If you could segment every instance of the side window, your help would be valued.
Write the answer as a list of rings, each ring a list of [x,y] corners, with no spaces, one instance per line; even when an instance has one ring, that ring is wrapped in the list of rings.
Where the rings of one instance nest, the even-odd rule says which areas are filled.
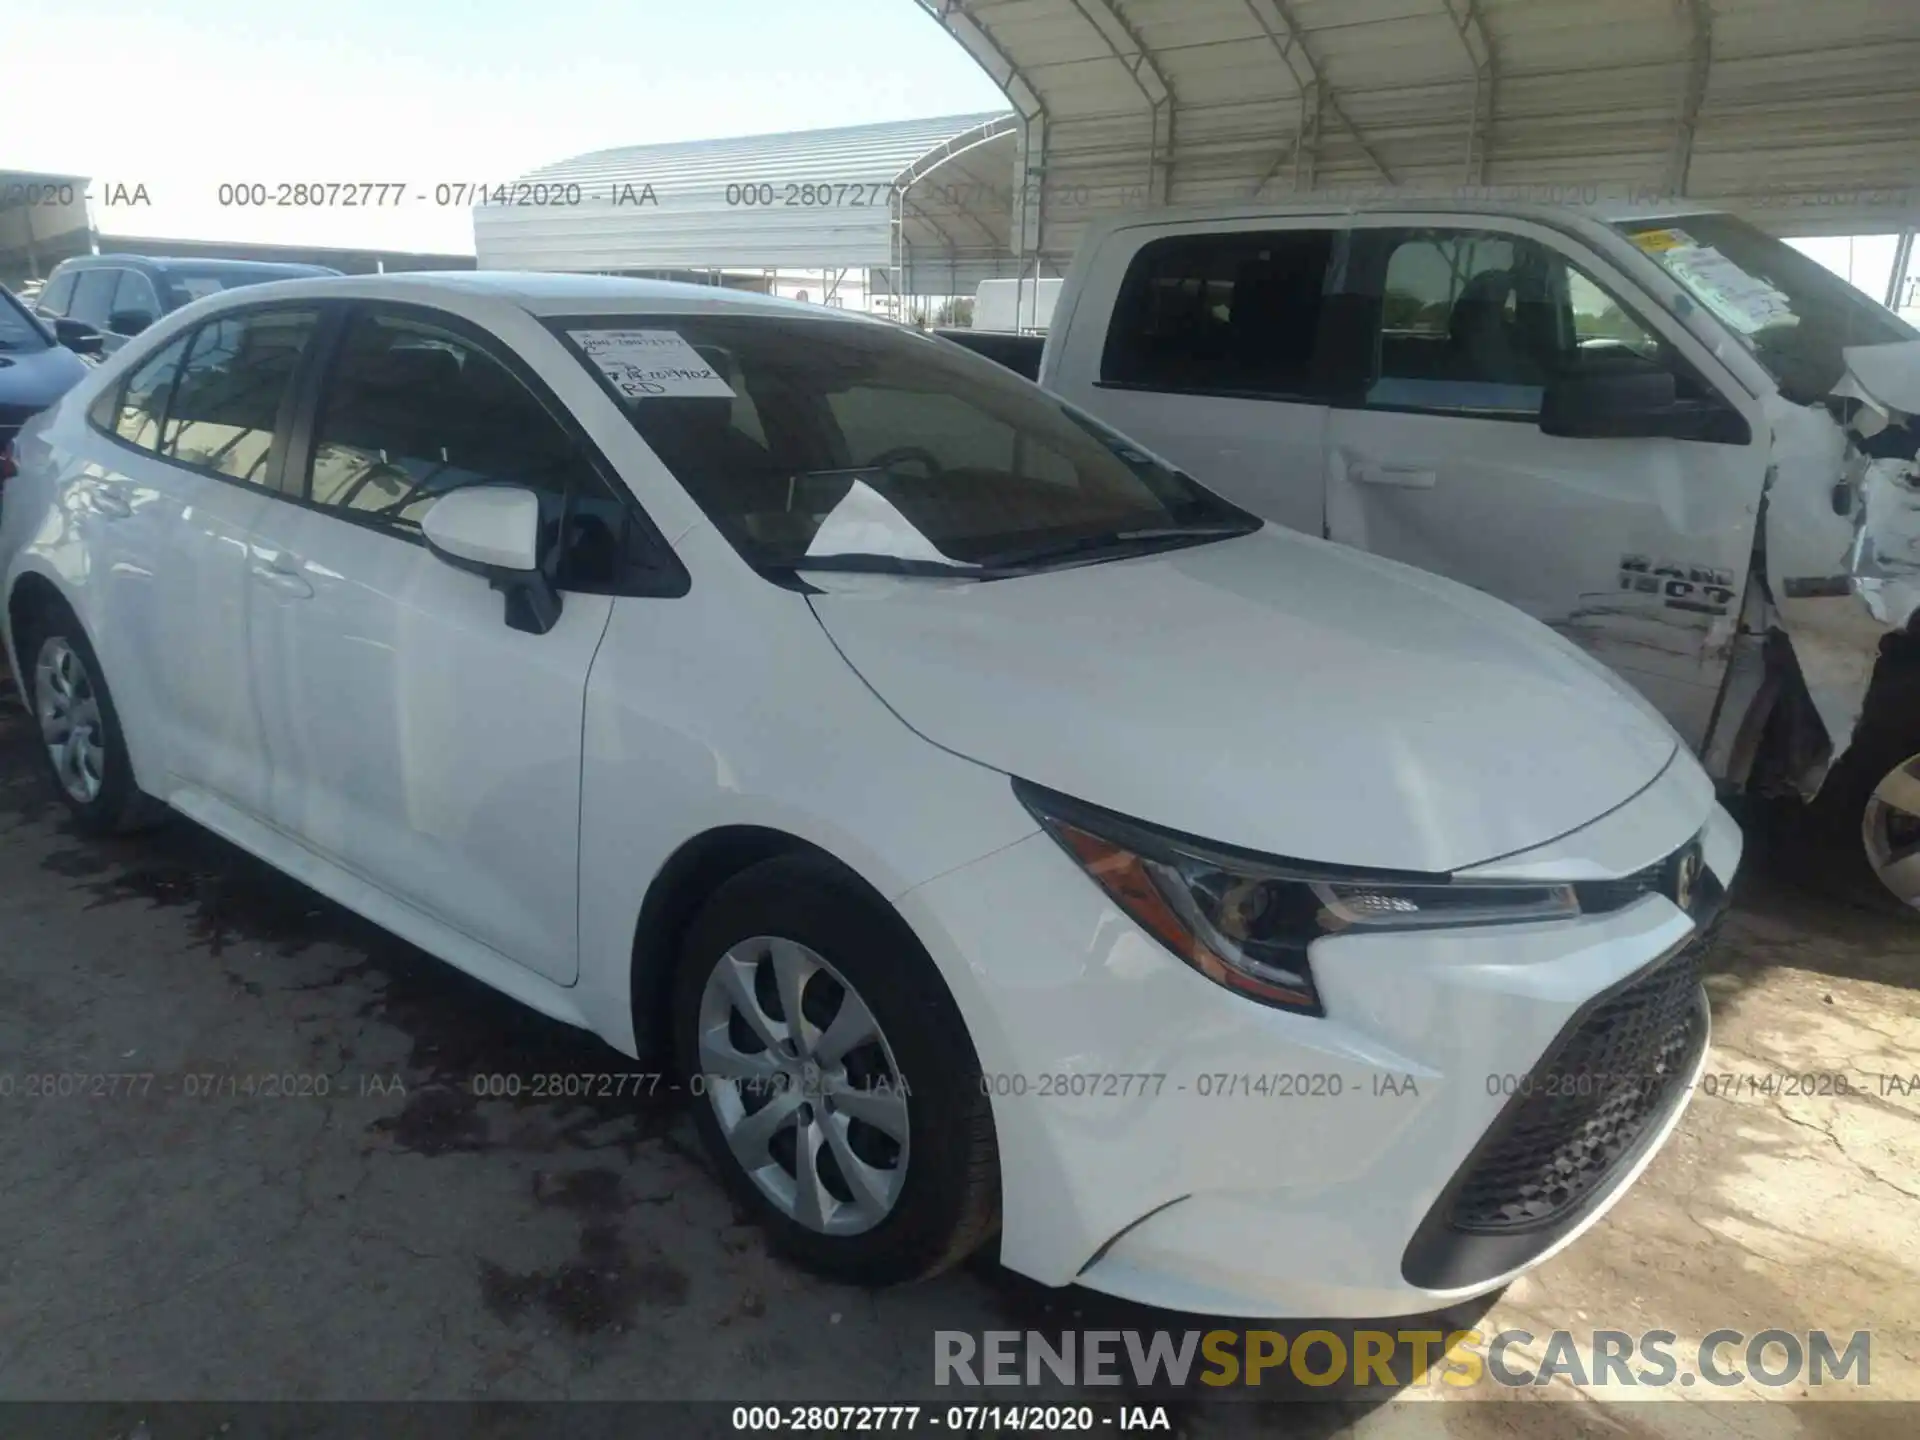
[[[167,414],[163,451],[173,458],[256,484],[266,483],[277,417],[286,388],[302,352],[315,331],[317,312],[298,309],[265,309],[224,316],[195,329]]]
[[[1705,397],[1705,384],[1604,288],[1557,251],[1527,237],[1487,231],[1441,230],[1375,230],[1356,247],[1355,277],[1378,274],[1379,323],[1365,403],[1379,407],[1425,409],[1507,418],[1537,417],[1547,385],[1555,379],[1585,373],[1655,368],[1673,372],[1683,397]]]
[[[78,272],[67,270],[53,277],[47,284],[35,303],[36,308],[45,314],[66,317],[75,287]]]
[[[89,268],[77,272],[75,289],[67,314],[72,318],[104,331],[106,327],[112,299],[121,272],[115,268]]]
[[[122,439],[145,450],[156,453],[160,451],[162,428],[180,364],[187,348],[189,337],[183,336],[168,344],[134,370],[118,393],[118,404],[112,412],[111,429]]]
[[[121,320],[120,334],[136,334],[159,317],[161,310],[159,299],[150,280],[143,273],[133,270],[119,271],[119,281],[110,304],[109,318]],[[134,317],[145,317],[136,321]]]
[[[1568,265],[1564,267],[1574,343],[1584,358],[1604,358],[1608,352],[1624,352],[1644,360],[1657,360],[1660,354],[1660,341],[1622,308],[1616,300],[1582,272]]]
[[[622,503],[608,491],[580,446],[515,375],[472,339],[413,316],[363,310],[350,324],[331,368],[316,426],[308,494],[311,501],[410,536],[419,534],[421,518],[437,499],[455,489],[478,484],[516,484],[537,493],[550,542],[567,526],[561,583],[578,589],[605,586],[622,572],[630,520]]]
[[[1313,230],[1174,237],[1149,243],[1135,257],[1122,284],[1103,357],[1101,379],[1107,383],[1163,391],[1238,394],[1287,398],[1316,396],[1321,390],[1314,363],[1325,279],[1332,252],[1333,231]]]
[[[1367,394],[1368,404],[1523,419],[1537,415],[1549,381],[1582,363],[1582,341],[1627,357],[1655,357],[1660,346],[1596,283],[1536,240],[1489,230],[1375,230],[1368,241],[1385,260],[1379,284],[1380,325]]]

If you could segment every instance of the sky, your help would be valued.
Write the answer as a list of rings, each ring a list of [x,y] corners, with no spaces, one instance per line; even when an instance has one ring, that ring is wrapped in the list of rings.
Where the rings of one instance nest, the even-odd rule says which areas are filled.
[[[468,210],[414,202],[438,183],[504,182],[542,165],[601,148],[998,110],[1008,103],[997,87],[914,0],[188,0],[8,0],[0,168],[90,175],[96,225],[103,233],[472,252]],[[399,207],[263,210],[219,204],[221,183],[405,182],[408,197]],[[108,203],[143,186],[148,204]]]

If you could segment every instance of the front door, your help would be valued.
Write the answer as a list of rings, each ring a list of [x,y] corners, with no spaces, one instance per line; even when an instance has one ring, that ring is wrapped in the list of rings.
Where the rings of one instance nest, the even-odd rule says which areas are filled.
[[[588,673],[613,603],[604,595],[568,593],[556,628],[536,635],[507,627],[503,597],[483,578],[439,561],[423,542],[419,519],[439,496],[464,485],[510,482],[537,491],[554,537],[570,490],[582,482],[583,456],[554,418],[471,332],[430,322],[417,312],[368,308],[351,315],[321,385],[301,497],[305,504],[273,504],[255,533],[250,648],[268,733],[274,823],[355,875],[503,956],[564,984],[577,975],[577,884],[583,706]]]
[[[1757,508],[1764,486],[1769,435],[1756,405],[1700,346],[1600,258],[1556,232],[1526,222],[1440,216],[1355,219],[1345,277],[1352,313],[1367,318],[1366,372],[1329,416],[1326,484],[1328,537],[1470,584],[1544,621],[1635,683],[1696,748],[1706,737],[1749,570]],[[1719,440],[1573,438],[1544,434],[1539,422],[1545,388],[1556,376],[1672,372],[1681,399],[1723,404],[1745,418]]]

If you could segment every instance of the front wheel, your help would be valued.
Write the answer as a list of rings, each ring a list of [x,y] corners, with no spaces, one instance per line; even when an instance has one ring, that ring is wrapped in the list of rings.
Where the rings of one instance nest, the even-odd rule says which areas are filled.
[[[704,906],[685,938],[674,994],[675,1046],[703,1143],[734,1197],[757,1216],[780,1251],[820,1274],[857,1283],[891,1284],[930,1276],[964,1259],[992,1233],[998,1218],[999,1182],[989,1106],[965,1027],[933,964],[897,917],[831,863],[805,855],[763,862],[722,885]]]
[[[1825,871],[1829,889],[1876,909],[1920,911],[1920,668],[1909,665],[1878,680],[1849,746],[1826,779],[1808,812],[1818,865]]]

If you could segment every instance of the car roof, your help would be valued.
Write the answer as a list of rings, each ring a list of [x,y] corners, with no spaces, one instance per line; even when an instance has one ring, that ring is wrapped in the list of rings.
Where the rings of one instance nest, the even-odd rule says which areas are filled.
[[[171,257],[112,252],[92,255],[70,257],[57,268],[80,269],[135,264],[160,271],[187,270],[202,274],[306,276],[328,276],[340,273],[328,267],[300,262],[261,261],[219,258]]]
[[[226,291],[223,298],[235,304],[305,297],[379,299],[426,304],[483,301],[504,302],[536,316],[669,313],[756,314],[789,319],[818,319],[857,323],[890,323],[859,313],[718,286],[584,274],[510,271],[413,271],[396,273],[289,280],[244,291]]]
[[[1574,203],[1537,198],[1542,191],[1552,194],[1554,187],[1516,186],[1511,197],[1501,195],[1498,186],[1424,189],[1412,186],[1390,190],[1334,192],[1294,199],[1255,199],[1143,210],[1098,219],[1088,227],[1089,235],[1133,228],[1276,218],[1323,217],[1335,221],[1354,216],[1402,212],[1510,217],[1562,224],[1573,219],[1606,224],[1722,213],[1714,206],[1675,197],[1595,198]],[[1568,195],[1579,196],[1580,187],[1568,186]]]

